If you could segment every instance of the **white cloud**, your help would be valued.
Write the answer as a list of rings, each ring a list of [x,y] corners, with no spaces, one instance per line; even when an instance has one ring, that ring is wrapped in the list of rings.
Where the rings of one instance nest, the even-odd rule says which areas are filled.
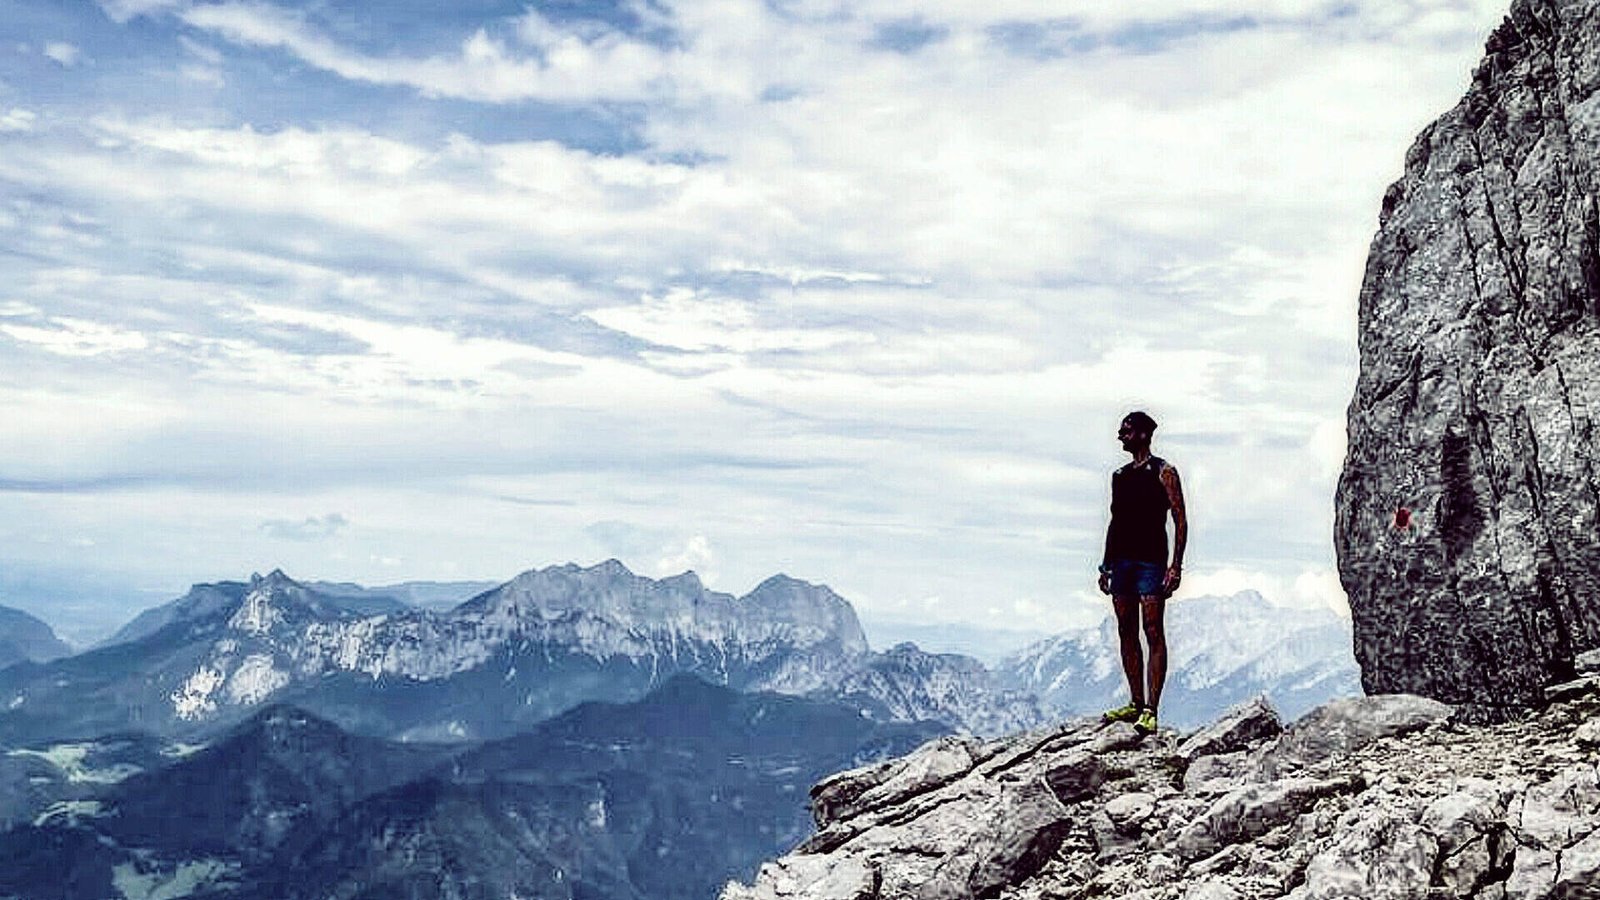
[[[178,39],[180,44],[190,54],[209,67],[221,66],[223,60],[223,54],[216,48],[196,40],[186,35],[180,35]]]
[[[81,49],[74,45],[66,42],[55,41],[44,44],[43,55],[64,67],[71,67],[77,64],[81,57]]]
[[[309,64],[351,80],[416,88],[425,95],[491,102],[530,100],[638,100],[652,94],[652,83],[662,75],[667,54],[653,47],[610,32],[588,37],[557,29],[532,10],[524,14],[517,32],[527,46],[515,49],[481,29],[466,38],[455,55],[415,58],[375,56],[348,49],[321,33],[296,12],[264,3],[221,3],[192,7],[179,14],[186,23],[238,44],[282,49]]]
[[[179,74],[186,80],[215,87],[222,87],[226,85],[226,79],[219,69],[201,65],[182,65],[179,70]]]
[[[123,23],[140,16],[149,16],[185,5],[189,0],[98,0],[99,5],[114,22]]]
[[[871,343],[873,335],[830,328],[796,329],[762,323],[749,302],[679,287],[658,296],[644,296],[637,305],[596,309],[586,313],[587,317],[606,327],[662,345],[689,351],[729,350],[738,353],[766,350],[819,351],[850,344]]]
[[[13,108],[0,116],[0,133],[15,133],[32,131],[38,117],[36,113],[30,110],[19,108]]]
[[[660,47],[592,22],[558,23],[535,12],[429,36],[433,55],[350,41],[309,13],[261,4],[107,3],[108,14],[183,29],[185,78],[216,84],[225,62],[278,52],[349,81],[336,104],[314,96],[269,128],[157,102],[137,118],[51,107],[48,129],[27,109],[0,115],[0,132],[37,134],[0,143],[0,175],[33,205],[0,207],[14,255],[0,311],[0,372],[27,424],[0,439],[0,464],[71,484],[122,472],[199,488],[145,487],[89,511],[0,495],[0,520],[113,516],[173,539],[200,533],[186,566],[258,565],[261,510],[361,509],[362,534],[340,531],[341,563],[310,542],[273,542],[266,551],[325,566],[450,565],[499,575],[621,538],[587,530],[597,521],[635,522],[637,565],[662,573],[714,565],[742,584],[780,569],[829,582],[855,600],[950,621],[1005,614],[1063,624],[1100,615],[1092,584],[1118,416],[1138,405],[1164,421],[1158,450],[1181,465],[1196,521],[1188,592],[1258,588],[1276,602],[1335,605],[1327,534],[1354,354],[1354,295],[1382,191],[1416,130],[1457,98],[1495,12],[1482,3],[1360,1],[1335,18],[1330,3],[1180,0],[1168,5],[943,0],[918,9],[940,38],[908,56],[872,46],[878,26],[904,16],[904,5],[733,1],[637,10],[673,38]],[[631,132],[608,153],[536,138],[428,137],[340,120],[360,84],[408,88],[383,97],[396,121],[482,115],[451,103],[552,102]],[[994,26],[1029,22],[1076,46],[1023,48]],[[203,533],[165,516],[164,503],[203,509]],[[144,529],[128,525],[128,565],[141,565]],[[97,418],[86,398],[142,411]]]
[[[309,516],[299,520],[287,519],[273,519],[262,522],[259,528],[263,534],[276,539],[298,541],[319,541],[332,537],[344,529],[349,523],[345,516],[335,512],[320,516]]]
[[[1270,604],[1295,608],[1330,610],[1346,618],[1350,616],[1347,598],[1335,570],[1325,567],[1307,568],[1292,574],[1227,567],[1211,567],[1187,572],[1176,599],[1180,601],[1186,597],[1213,596],[1230,596],[1240,591],[1253,590],[1261,594]]]
[[[664,576],[676,574],[688,571],[694,571],[704,583],[711,584],[716,581],[715,558],[710,542],[704,535],[694,535],[685,541],[682,546],[664,556],[656,562],[655,569],[657,576]]]
[[[63,317],[52,317],[44,325],[0,324],[0,332],[15,341],[34,345],[49,352],[65,356],[90,357],[119,352],[143,350],[149,346],[149,340],[143,334],[89,321]]]

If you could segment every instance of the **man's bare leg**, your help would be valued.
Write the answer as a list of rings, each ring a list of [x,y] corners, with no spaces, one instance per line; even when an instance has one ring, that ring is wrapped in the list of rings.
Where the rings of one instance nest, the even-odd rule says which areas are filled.
[[[1166,675],[1168,654],[1164,631],[1164,597],[1157,595],[1149,595],[1141,597],[1139,605],[1142,613],[1143,632],[1148,648],[1148,708],[1154,710],[1158,709]],[[1127,663],[1127,652],[1124,648],[1123,655],[1125,667]],[[1122,631],[1119,617],[1119,631]],[[1126,649],[1126,642],[1124,638],[1123,644]]]
[[[1117,622],[1120,645],[1121,660],[1133,704],[1140,706],[1145,706],[1145,662],[1140,637],[1140,599],[1134,595],[1113,597],[1113,606]]]

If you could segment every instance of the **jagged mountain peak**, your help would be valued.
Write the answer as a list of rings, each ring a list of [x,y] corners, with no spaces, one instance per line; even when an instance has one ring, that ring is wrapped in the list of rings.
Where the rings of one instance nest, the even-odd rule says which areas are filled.
[[[733,596],[710,591],[693,572],[658,580],[636,574],[620,561],[611,558],[588,568],[571,563],[526,571],[506,583],[467,601],[456,612],[496,617],[510,621],[521,619],[553,619],[575,614],[605,618],[623,625],[644,624],[694,617],[694,610],[706,606],[730,606]]]
[[[748,597],[766,597],[792,593],[819,594],[832,597],[838,596],[828,585],[810,582],[796,578],[785,573],[778,573],[767,578],[751,591]]]
[[[233,630],[254,634],[261,634],[281,626],[298,626],[310,621],[334,620],[354,616],[333,600],[291,578],[279,568],[265,576],[253,575],[249,588],[228,620],[228,627]]]
[[[882,661],[904,666],[914,666],[924,668],[940,668],[977,671],[985,670],[983,664],[973,657],[957,653],[936,653],[923,650],[916,643],[909,641],[902,641],[881,654]]]
[[[687,569],[684,573],[663,578],[660,583],[665,586],[695,592],[703,592],[708,590],[696,572]]]

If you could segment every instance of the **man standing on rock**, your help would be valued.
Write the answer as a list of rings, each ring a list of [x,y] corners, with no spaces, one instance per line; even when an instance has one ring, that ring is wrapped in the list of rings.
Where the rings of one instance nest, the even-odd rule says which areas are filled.
[[[1133,460],[1113,473],[1111,515],[1099,578],[1100,591],[1111,595],[1119,634],[1122,665],[1130,689],[1131,703],[1104,713],[1105,721],[1132,721],[1140,732],[1151,733],[1157,729],[1157,712],[1167,669],[1167,653],[1163,621],[1165,601],[1179,586],[1187,535],[1186,513],[1177,469],[1151,452],[1151,440],[1157,423],[1143,411],[1134,411],[1122,420],[1117,437]],[[1168,561],[1166,522],[1169,511],[1174,524],[1173,553]],[[1148,646],[1147,658],[1141,643],[1141,629]]]

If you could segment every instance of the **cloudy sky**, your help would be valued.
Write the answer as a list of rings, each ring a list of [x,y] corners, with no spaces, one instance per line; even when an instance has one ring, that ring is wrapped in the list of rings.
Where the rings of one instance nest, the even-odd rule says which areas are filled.
[[[282,567],[293,576],[365,582],[506,577],[533,566],[618,557],[643,575],[695,570],[713,587],[741,594],[775,571],[833,585],[873,620],[960,622],[1049,630],[1099,619],[1104,605],[1093,590],[1120,414],[1141,406],[1161,421],[1156,450],[1179,465],[1192,509],[1188,595],[1255,587],[1279,604],[1341,604],[1331,553],[1331,503],[1355,373],[1355,297],[1380,198],[1416,131],[1458,99],[1505,0],[929,0],[524,0],[245,2],[0,0],[0,601],[27,605],[54,590],[60,618],[169,599],[190,584]]]

